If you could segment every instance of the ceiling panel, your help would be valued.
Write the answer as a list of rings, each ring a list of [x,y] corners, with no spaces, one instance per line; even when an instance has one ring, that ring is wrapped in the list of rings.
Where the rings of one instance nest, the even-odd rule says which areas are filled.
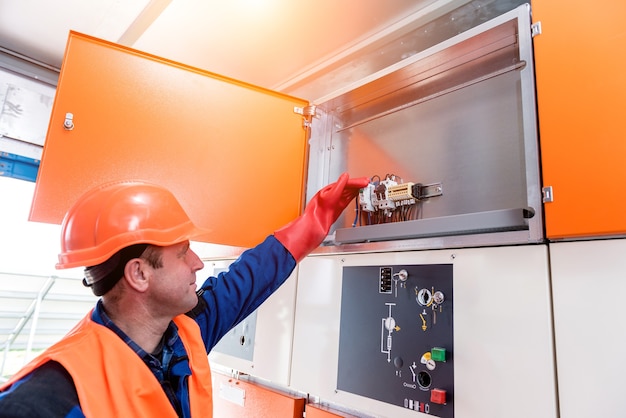
[[[117,41],[145,7],[149,4],[151,0],[56,0],[52,1],[42,0],[0,0],[0,46],[7,49],[57,68],[60,68],[69,30],[74,30],[111,41]]]
[[[0,47],[10,50],[55,67],[60,67],[69,29],[123,44],[160,56],[262,86],[271,88],[298,74],[315,64],[332,56],[437,1],[433,0],[318,0],[314,2],[286,0],[66,0],[0,0]]]

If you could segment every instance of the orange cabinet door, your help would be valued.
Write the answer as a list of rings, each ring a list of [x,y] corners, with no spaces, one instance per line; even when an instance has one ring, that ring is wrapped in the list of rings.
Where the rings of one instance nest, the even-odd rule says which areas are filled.
[[[542,33],[534,38],[536,77],[543,177],[543,185],[553,187],[553,201],[545,204],[546,236],[552,239],[620,235],[626,233],[626,129],[625,117],[626,101],[626,34],[624,27],[626,12],[626,2],[615,0],[595,3],[561,0],[532,0],[534,22],[541,22]]]
[[[196,224],[211,230],[201,241],[240,247],[253,246],[274,230],[299,215],[303,202],[306,165],[306,135],[302,116],[293,110],[309,104],[304,101],[77,33],[71,33],[69,37],[31,209],[30,220],[59,224],[69,206],[89,188],[110,181],[126,179],[141,179],[161,184],[173,192]],[[72,113],[73,129],[64,128],[67,113]]]

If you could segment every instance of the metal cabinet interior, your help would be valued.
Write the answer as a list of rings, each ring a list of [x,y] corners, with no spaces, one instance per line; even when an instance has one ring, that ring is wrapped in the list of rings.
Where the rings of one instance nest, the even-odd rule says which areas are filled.
[[[352,244],[409,239],[399,244],[389,243],[385,247],[400,245],[404,248],[443,247],[466,245],[542,242],[543,237],[541,188],[540,184],[531,29],[529,7],[524,5],[387,68],[318,105],[319,118],[314,120],[309,179],[309,194],[316,188],[310,184],[316,179],[332,178],[346,170],[354,176],[383,176],[392,173],[407,181],[426,184],[442,183],[443,195],[421,201],[417,221],[352,227],[355,218],[347,212],[335,233],[335,244],[344,247],[328,246],[324,251],[343,251],[356,249]],[[366,244],[365,249],[377,246]]]

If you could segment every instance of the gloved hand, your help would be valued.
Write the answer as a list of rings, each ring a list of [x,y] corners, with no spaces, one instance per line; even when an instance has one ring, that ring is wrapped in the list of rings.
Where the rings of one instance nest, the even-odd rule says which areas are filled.
[[[329,184],[316,193],[307,205],[303,214],[290,223],[276,231],[274,235],[294,257],[296,262],[300,261],[321,244],[331,227],[346,207],[358,194],[360,189],[366,187],[369,182],[368,177],[349,179],[349,174],[343,173],[336,182]]]

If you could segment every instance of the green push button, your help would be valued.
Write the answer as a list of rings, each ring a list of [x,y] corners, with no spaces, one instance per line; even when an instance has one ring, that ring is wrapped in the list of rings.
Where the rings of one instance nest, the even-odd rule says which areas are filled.
[[[431,351],[431,357],[434,361],[439,362],[446,362],[446,350],[445,348],[437,347],[433,347]]]

